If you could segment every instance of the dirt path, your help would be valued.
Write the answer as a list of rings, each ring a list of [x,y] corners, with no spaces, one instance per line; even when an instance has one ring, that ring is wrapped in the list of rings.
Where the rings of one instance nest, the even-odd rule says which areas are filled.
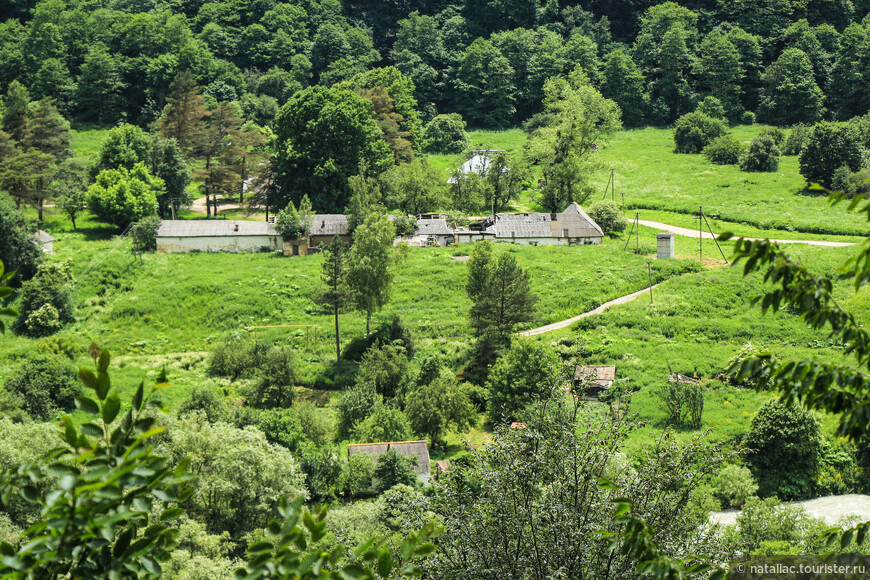
[[[191,210],[195,212],[205,214],[207,213],[206,202],[206,197],[201,197],[196,199],[195,199],[190,207]],[[237,203],[224,203],[220,202],[218,206],[218,212],[225,209],[236,209],[242,206]]]
[[[836,525],[842,517],[855,516],[864,521],[870,520],[870,496],[857,494],[837,495],[795,502],[791,505],[801,505],[809,516],[822,519],[829,525]],[[710,522],[726,525],[734,524],[740,510],[727,510],[710,514]]]
[[[659,222],[644,220],[638,220],[640,225],[671,232],[678,235],[697,239],[699,236],[699,231],[697,230],[670,225]],[[784,244],[792,244],[797,243],[817,246],[834,247],[842,247],[856,245],[852,243],[819,240],[793,240],[771,239],[771,241]],[[704,239],[713,239],[714,236],[706,231],[701,234]],[[763,238],[756,238],[746,237],[747,240],[755,241]]]
[[[646,288],[630,294],[623,296],[607,302],[592,310],[569,319],[526,331],[519,332],[519,336],[531,336],[545,333],[567,327],[573,323],[586,317],[603,313],[610,307],[632,301],[644,294],[649,292],[651,288]],[[659,284],[652,285],[652,289],[658,288]]]

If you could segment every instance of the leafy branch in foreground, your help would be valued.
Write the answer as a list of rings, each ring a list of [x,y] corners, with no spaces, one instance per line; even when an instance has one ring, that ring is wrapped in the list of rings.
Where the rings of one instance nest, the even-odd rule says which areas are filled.
[[[5,274],[3,262],[0,260],[0,300],[8,298],[12,293],[12,288],[5,285],[9,283],[13,273]],[[19,314],[16,310],[6,307],[8,308],[0,308],[0,335],[5,334],[6,330],[6,324],[3,318],[9,318],[13,319],[17,318]]]
[[[834,299],[832,278],[815,274],[793,259],[777,244],[768,240],[751,241],[740,238],[735,241],[734,265],[744,261],[744,276],[763,270],[765,282],[774,286],[753,301],[761,304],[762,312],[775,311],[786,305],[799,311],[803,321],[813,329],[828,330],[831,338],[842,340],[846,347],[845,353],[854,359],[854,366],[824,362],[816,360],[782,361],[776,359],[769,353],[761,353],[734,363],[728,371],[739,380],[746,378],[758,379],[757,383],[779,392],[786,403],[799,401],[809,408],[839,415],[838,435],[858,441],[870,436],[870,352],[870,333]],[[870,280],[870,241],[865,241],[856,255],[846,261],[840,269],[839,280],[851,280],[856,292]],[[830,529],[825,534],[826,545],[829,549],[839,542],[840,549],[845,551],[853,542],[864,543],[870,530],[870,522],[863,522],[848,530]],[[870,204],[865,197],[854,196],[849,203],[849,210],[865,214],[870,221]],[[832,201],[837,204],[847,198],[843,194],[833,193]],[[734,235],[727,233],[720,236],[720,240],[730,239]]]
[[[345,547],[339,543],[329,552],[316,549],[315,544],[325,536],[326,517],[327,511],[326,507],[315,508],[313,513],[302,508],[302,497],[290,503],[283,497],[278,508],[284,522],[273,520],[269,522],[267,530],[273,541],[261,541],[248,548],[248,567],[236,571],[237,580],[256,580],[268,578],[302,580],[373,580],[377,578],[392,578],[394,570],[402,578],[414,578],[423,575],[418,562],[436,549],[430,541],[441,533],[441,529],[432,522],[407,536],[399,546],[398,557],[405,565],[396,565],[386,539],[371,539],[364,543],[353,553],[349,563],[342,563],[345,559]],[[301,518],[304,528],[298,525]]]
[[[62,415],[61,445],[44,456],[0,477],[0,497],[5,505],[16,493],[41,506],[41,520],[24,532],[17,550],[10,543],[0,543],[0,574],[4,578],[129,578],[158,577],[161,573],[160,562],[169,558],[169,551],[174,545],[177,532],[165,525],[183,513],[180,507],[164,508],[156,519],[152,513],[154,499],[170,504],[184,502],[193,491],[185,485],[190,478],[184,461],[172,470],[164,458],[156,456],[146,442],[164,429],[155,425],[156,419],[143,415],[147,407],[159,407],[160,403],[153,396],[155,391],[168,385],[165,372],[161,372],[149,394],[145,397],[144,382],[140,383],[127,412],[122,414],[122,404],[117,390],[112,389],[109,374],[110,352],[90,345],[96,369],[80,368],[79,376],[83,383],[96,394],[96,400],[84,396],[76,398],[76,407],[95,418],[77,427],[69,415]],[[51,491],[42,496],[36,486],[53,478],[57,479]]]
[[[634,512],[632,500],[624,497],[618,497],[612,500],[616,505],[613,522],[623,528],[619,532],[599,531],[601,538],[609,539],[608,548],[611,552],[619,550],[622,555],[637,561],[636,572],[640,575],[647,575],[656,580],[670,580],[694,578],[704,578],[710,580],[723,580],[727,571],[704,562],[701,557],[690,555],[679,558],[669,557],[654,538],[655,530]],[[606,478],[599,478],[598,483],[601,488],[615,493],[620,489]]]

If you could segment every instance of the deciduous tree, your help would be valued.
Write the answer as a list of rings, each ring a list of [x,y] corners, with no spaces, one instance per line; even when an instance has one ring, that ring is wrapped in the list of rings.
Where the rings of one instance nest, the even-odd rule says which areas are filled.
[[[393,243],[396,236],[395,227],[386,215],[370,213],[363,223],[353,231],[353,245],[350,251],[347,278],[348,285],[353,293],[356,308],[366,313],[366,337],[369,333],[372,314],[382,308],[390,299],[394,274],[392,269],[397,257]]]

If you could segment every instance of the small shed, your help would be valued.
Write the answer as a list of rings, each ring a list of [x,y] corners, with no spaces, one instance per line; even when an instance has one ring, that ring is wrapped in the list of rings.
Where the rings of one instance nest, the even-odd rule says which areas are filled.
[[[415,457],[417,461],[414,470],[418,475],[430,476],[430,459],[428,451],[428,445],[426,440],[420,440],[416,441],[389,442],[358,444],[348,444],[348,457],[352,456],[357,453],[366,453],[371,455],[376,462],[378,457],[388,451],[392,450],[402,455]]]
[[[575,370],[574,379],[575,386],[584,385],[588,395],[597,397],[601,391],[609,389],[612,385],[616,378],[616,369],[615,365],[578,365]]]
[[[53,242],[56,240],[49,234],[42,230],[38,230],[32,237],[33,242],[39,247],[41,248],[42,252],[49,254],[53,254]]]
[[[262,221],[232,220],[163,220],[156,233],[157,253],[224,252],[250,252],[278,250],[281,246],[281,239],[272,224]]]

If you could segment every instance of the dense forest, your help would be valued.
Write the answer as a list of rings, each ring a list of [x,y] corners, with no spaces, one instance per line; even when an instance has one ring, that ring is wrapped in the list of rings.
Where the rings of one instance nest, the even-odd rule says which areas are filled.
[[[330,86],[376,68],[394,66],[413,81],[415,97],[424,123],[438,113],[460,113],[471,126],[508,126],[525,121],[542,110],[543,86],[547,78],[581,67],[593,85],[622,107],[625,125],[669,124],[709,94],[721,100],[730,119],[738,121],[749,111],[770,124],[812,123],[824,117],[844,119],[867,112],[868,102],[862,90],[868,62],[867,3],[836,0],[737,2],[542,2],[535,0],[479,0],[463,2],[371,2],[243,0],[219,2],[140,0],[45,0],[37,2],[13,1],[0,11],[0,88],[18,79],[35,99],[52,96],[62,113],[80,120],[112,125],[123,120],[145,126],[160,117],[173,81],[180,73],[189,72],[207,95],[218,101],[238,101],[247,116],[270,124],[281,105],[298,90],[311,85]]]

